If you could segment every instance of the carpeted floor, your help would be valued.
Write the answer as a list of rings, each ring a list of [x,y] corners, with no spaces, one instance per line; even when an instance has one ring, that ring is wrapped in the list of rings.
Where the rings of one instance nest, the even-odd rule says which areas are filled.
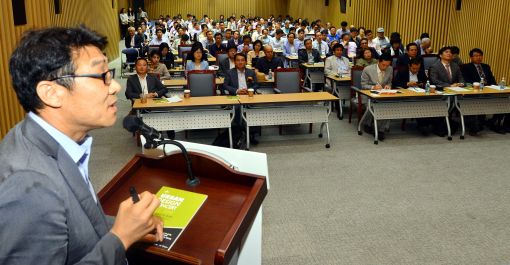
[[[271,189],[264,203],[263,236],[263,265],[304,264],[510,264],[510,176],[509,171],[510,135],[501,135],[486,131],[479,137],[468,137],[460,141],[458,133],[451,142],[436,136],[423,137],[414,128],[414,122],[409,122],[405,132],[401,131],[399,121],[394,121],[386,140],[375,146],[370,135],[357,136],[355,125],[331,115],[330,120],[332,143],[330,149],[324,148],[324,140],[317,138],[318,126],[314,126],[314,134],[308,134],[308,125],[287,126],[280,137],[276,127],[264,127],[259,146],[252,146],[252,151],[268,153]],[[138,151],[131,134],[123,130],[119,121],[114,127],[92,132],[94,139],[90,170],[96,190],[104,186],[123,165]],[[209,144],[216,135],[216,131],[193,131],[187,140]],[[118,118],[120,122],[131,106],[121,91]],[[176,138],[185,139],[181,131]],[[119,65],[118,59],[111,64]],[[120,79],[122,83],[125,88],[125,79]]]

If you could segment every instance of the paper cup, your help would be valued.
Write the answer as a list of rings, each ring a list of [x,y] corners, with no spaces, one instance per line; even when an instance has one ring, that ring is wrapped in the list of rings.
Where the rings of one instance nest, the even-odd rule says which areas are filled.
[[[190,92],[192,91],[188,90],[184,90],[184,98],[190,98],[191,97],[191,93]]]
[[[473,85],[473,89],[476,91],[480,90],[480,83],[478,82],[474,82]]]
[[[430,93],[435,93],[436,91],[436,86],[434,85],[430,85],[429,89],[430,87]]]
[[[255,89],[252,88],[248,89],[248,95],[249,97],[253,97],[254,95],[254,90]]]

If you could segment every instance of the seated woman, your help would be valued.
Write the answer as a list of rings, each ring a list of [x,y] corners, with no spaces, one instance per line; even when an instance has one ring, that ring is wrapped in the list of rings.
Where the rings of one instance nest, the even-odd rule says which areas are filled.
[[[247,54],[247,64],[250,65],[252,64],[252,60],[253,58],[257,58],[257,59],[265,56],[265,54],[263,50],[262,51],[263,44],[262,46],[262,41],[258,40],[256,40],[253,44],[253,50],[249,51]]]
[[[161,43],[159,47],[160,62],[164,64],[168,68],[173,68],[174,64],[174,60],[175,60],[174,56],[172,52],[170,52],[170,48],[168,44],[166,43]]]
[[[204,58],[203,53],[204,55],[204,51],[202,46],[200,45],[196,45],[194,46],[193,46],[190,52],[192,54],[193,58],[193,59],[186,62],[186,71],[197,70],[206,70],[208,69],[208,65],[207,58]]]
[[[150,58],[151,64],[149,69],[149,73],[157,74],[158,75],[160,80],[170,79],[170,75],[168,70],[165,64],[161,63],[160,62],[160,56],[158,52],[159,51],[153,50],[150,54]]]
[[[359,66],[365,67],[377,63],[377,60],[371,56],[373,56],[371,49],[366,48],[362,50],[362,57],[356,60],[356,65]]]

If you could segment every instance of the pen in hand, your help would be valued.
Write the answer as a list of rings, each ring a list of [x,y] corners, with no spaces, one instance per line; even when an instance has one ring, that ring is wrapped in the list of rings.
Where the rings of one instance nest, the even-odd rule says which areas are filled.
[[[130,194],[133,202],[133,204],[134,204],[141,200],[140,199],[136,190],[134,186],[131,186],[129,189]]]

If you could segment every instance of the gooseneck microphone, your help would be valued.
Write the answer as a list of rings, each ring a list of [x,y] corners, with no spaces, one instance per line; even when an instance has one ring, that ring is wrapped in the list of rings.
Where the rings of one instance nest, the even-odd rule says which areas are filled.
[[[192,187],[197,186],[200,182],[199,178],[195,176],[192,171],[191,161],[187,152],[186,148],[180,143],[176,141],[169,139],[164,139],[162,133],[144,123],[140,117],[129,115],[124,118],[123,123],[123,127],[128,131],[133,133],[138,131],[145,137],[146,141],[144,148],[152,149],[156,148],[160,145],[171,144],[177,146],[181,151],[185,159],[187,165],[188,177],[186,181],[187,185]],[[166,157],[166,151],[163,145],[163,151]]]

